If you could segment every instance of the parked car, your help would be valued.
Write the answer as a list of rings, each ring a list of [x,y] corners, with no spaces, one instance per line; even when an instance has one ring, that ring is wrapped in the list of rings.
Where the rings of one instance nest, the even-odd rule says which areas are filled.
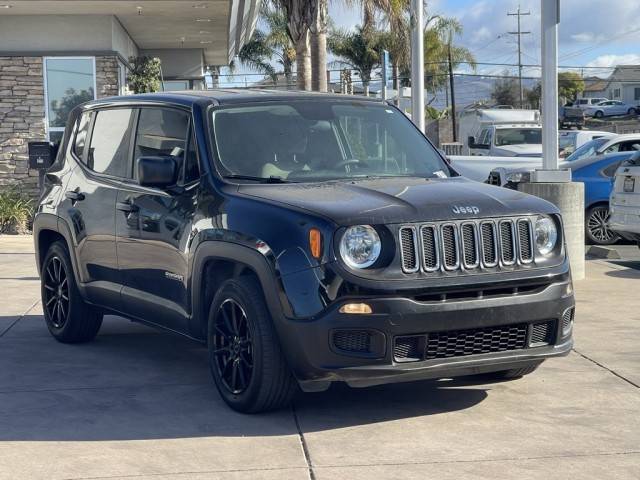
[[[622,135],[615,135],[611,137],[600,137],[584,144],[567,157],[566,161],[571,162],[583,159],[591,156],[621,152],[634,152],[640,150],[640,134],[626,134]]]
[[[637,152],[628,160],[622,163],[617,170],[614,179],[614,184],[610,199],[610,209],[609,226],[615,233],[628,240],[635,241],[640,248],[640,152]]]
[[[577,127],[578,129],[582,129],[585,123],[585,116],[584,111],[582,108],[575,106],[571,104],[567,104],[567,105],[559,107],[559,116],[558,114],[559,128],[561,129],[573,127]]]
[[[601,138],[609,139],[614,137],[617,135],[610,132],[587,130],[563,130],[559,132],[559,154],[561,158],[565,158],[574,152],[578,148],[594,139]]]
[[[491,373],[495,378],[514,378],[533,372],[544,359],[568,354],[572,347],[574,298],[559,209],[542,199],[459,177],[427,139],[397,108],[374,99],[290,92],[216,91],[152,94],[96,100],[72,110],[59,156],[45,178],[44,190],[33,225],[45,320],[51,334],[61,342],[85,342],[96,337],[106,311],[189,337],[207,346],[213,380],[224,401],[236,411],[255,412],[286,406],[298,385],[305,391],[322,391],[338,380],[357,388],[390,382]]]
[[[597,118],[602,118],[608,116],[633,115],[637,115],[637,105],[629,104],[615,100],[608,100],[603,102],[602,102],[585,109],[585,115]]]
[[[633,156],[634,152],[621,152],[623,153],[602,154],[571,162],[562,162],[558,167],[571,169],[572,175],[572,181],[583,182],[585,186],[585,236],[588,243],[592,244],[607,245],[615,243],[621,238],[609,227],[609,199],[612,189],[612,179],[618,167],[625,161]],[[517,189],[517,184],[529,180],[532,169],[512,169],[514,170],[492,171],[486,183],[497,185],[496,178],[504,179],[503,185],[508,188]]]
[[[596,105],[603,102],[608,101],[608,99],[603,97],[599,97],[595,98],[582,98],[576,99],[573,103],[573,105],[583,109],[586,109]]]

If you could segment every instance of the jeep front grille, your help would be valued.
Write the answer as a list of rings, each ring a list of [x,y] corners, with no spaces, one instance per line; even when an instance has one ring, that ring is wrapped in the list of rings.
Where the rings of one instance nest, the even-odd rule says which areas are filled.
[[[482,267],[490,269],[499,265],[508,266],[531,263],[534,259],[534,247],[532,223],[531,218],[525,218],[494,220],[469,220],[457,222],[446,222],[422,225],[404,225],[399,228],[400,252],[402,268],[405,273],[414,273],[420,270],[427,273],[438,271],[474,270]]]

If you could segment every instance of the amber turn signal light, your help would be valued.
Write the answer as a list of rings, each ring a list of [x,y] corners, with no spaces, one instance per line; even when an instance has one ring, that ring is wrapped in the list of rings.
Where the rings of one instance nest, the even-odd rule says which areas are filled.
[[[349,303],[341,306],[339,310],[340,313],[349,314],[373,314],[371,306],[365,303]]]
[[[322,258],[322,236],[320,231],[316,228],[312,228],[309,232],[309,241],[310,251],[313,258],[318,259]]]

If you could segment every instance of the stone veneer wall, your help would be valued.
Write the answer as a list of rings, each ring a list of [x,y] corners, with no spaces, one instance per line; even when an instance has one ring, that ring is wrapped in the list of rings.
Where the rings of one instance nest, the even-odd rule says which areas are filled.
[[[42,65],[42,57],[8,57],[0,56],[0,190],[10,186],[15,186],[25,193],[35,197],[38,192],[38,172],[28,170],[27,145],[29,141],[41,141],[45,139],[44,113],[44,87]]]
[[[44,122],[45,110],[43,66],[43,57],[0,56],[0,189],[14,187],[34,198],[38,195],[38,171],[28,169],[28,141],[42,141],[46,139]],[[96,75],[97,99],[119,94],[119,80],[118,61],[116,56],[96,56]]]
[[[101,57],[96,57],[96,76],[97,98],[101,98],[111,96],[115,96],[119,94],[119,76],[118,61],[116,56],[103,56]]]

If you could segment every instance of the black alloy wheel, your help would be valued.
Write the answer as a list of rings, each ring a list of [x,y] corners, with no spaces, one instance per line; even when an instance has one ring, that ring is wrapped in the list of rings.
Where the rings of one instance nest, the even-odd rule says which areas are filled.
[[[64,265],[61,259],[57,256],[50,256],[43,270],[44,280],[44,307],[53,326],[58,329],[62,329],[67,322],[69,311],[69,287],[68,276]]]
[[[609,245],[619,241],[619,236],[609,228],[609,218],[610,216],[608,206],[604,205],[600,205],[592,208],[587,211],[586,218],[586,235],[590,243],[601,245]]]
[[[247,315],[242,307],[233,298],[228,298],[221,303],[215,316],[215,332],[213,336],[213,361],[223,385],[232,394],[237,395],[242,394],[248,387],[251,381],[254,367],[252,335]]]
[[[79,343],[93,340],[99,332],[103,317],[102,312],[85,302],[78,288],[75,278],[72,264],[66,244],[60,242],[54,242],[49,248],[42,263],[41,272],[41,297],[46,325],[53,337],[63,343]]]

